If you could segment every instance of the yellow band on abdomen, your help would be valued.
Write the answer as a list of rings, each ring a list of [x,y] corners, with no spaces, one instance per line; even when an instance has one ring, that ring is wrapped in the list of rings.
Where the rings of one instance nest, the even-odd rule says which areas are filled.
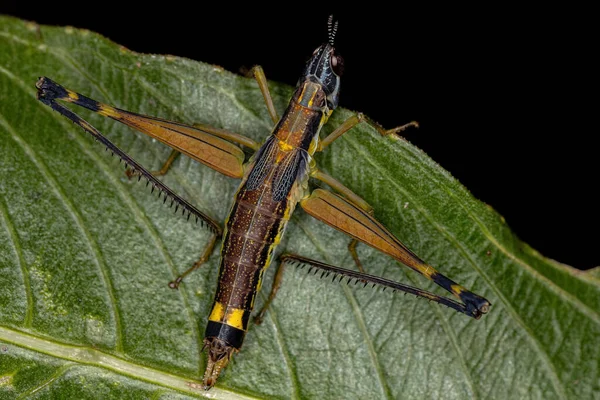
[[[220,302],[215,302],[215,303],[209,317],[209,321],[220,322],[227,325],[234,327],[241,330],[246,330],[247,328],[248,315],[250,311],[238,308],[227,306]]]
[[[225,309],[223,304],[219,302],[215,302],[215,303],[209,317],[209,321],[222,322],[225,313]]]
[[[226,311],[225,316],[223,323],[242,330],[246,330],[247,326],[244,326],[244,316],[247,311],[243,309],[228,307]]]

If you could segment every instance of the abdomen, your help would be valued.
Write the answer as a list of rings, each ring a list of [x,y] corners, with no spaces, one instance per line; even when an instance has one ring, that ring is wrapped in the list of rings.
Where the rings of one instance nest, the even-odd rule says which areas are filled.
[[[246,332],[256,296],[260,289],[263,274],[270,263],[272,254],[279,241],[296,202],[291,195],[279,201],[274,201],[271,179],[266,179],[259,187],[249,190],[247,182],[239,190],[227,222],[223,240],[218,286],[205,335],[206,338],[216,337],[237,349],[241,347]],[[272,176],[275,168],[266,176]]]

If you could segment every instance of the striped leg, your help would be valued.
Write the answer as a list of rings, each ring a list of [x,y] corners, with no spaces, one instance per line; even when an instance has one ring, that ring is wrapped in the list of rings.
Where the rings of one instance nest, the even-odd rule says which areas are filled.
[[[473,317],[477,317],[489,310],[490,304],[486,299],[468,290],[437,271],[434,267],[422,260],[401,242],[378,221],[367,212],[341,197],[325,190],[317,189],[300,201],[300,205],[308,214],[366,244],[389,255],[437,284],[461,300]]]
[[[241,144],[255,151],[260,147],[259,143],[245,136],[241,135],[222,129],[215,128],[211,126],[202,124],[194,124],[193,127],[230,141]],[[252,75],[257,81],[269,113],[274,123],[278,122],[278,118],[268,87],[268,82],[261,66],[255,66],[250,70],[249,75]],[[165,175],[173,162],[181,153],[177,150],[173,150],[160,170],[151,172],[155,177]],[[125,172],[129,178],[139,175],[138,171],[127,168]]]
[[[244,173],[243,166],[245,159],[245,153],[236,145],[229,141],[241,140],[243,136],[215,128],[209,127],[203,129],[171,121],[130,112],[99,102],[83,95],[72,91],[43,76],[36,84],[39,100],[79,125],[96,139],[100,141],[126,161],[132,161],[130,157],[111,143],[107,138],[76,114],[58,103],[58,100],[75,104],[98,114],[115,120],[124,124],[149,136],[227,176],[235,178],[242,178]],[[133,162],[127,163],[141,172]],[[152,181],[151,175],[144,169],[149,176],[141,174]]]
[[[171,206],[175,204],[175,213],[180,207],[183,214],[188,213],[188,220],[192,214],[196,220],[206,224],[212,232],[220,236],[222,231],[219,225],[210,217],[196,208],[156,178],[140,164],[109,140],[90,124],[69,109],[58,103],[58,100],[73,103],[117,120],[159,139],[167,144],[171,145],[171,141],[181,145],[186,142],[190,145],[187,154],[226,175],[234,177],[243,176],[244,152],[236,146],[219,138],[207,134],[184,125],[150,117],[146,117],[114,108],[103,104],[67,89],[47,78],[43,77],[35,84],[38,89],[37,98],[43,103],[78,125],[109,150],[128,166],[140,173],[138,180],[144,177],[147,181],[147,185],[152,183],[152,192],[157,189],[159,196],[164,196],[163,203],[170,199]],[[198,138],[203,137],[208,143],[212,140],[215,144],[211,148],[213,157],[206,157],[202,150],[210,148]]]
[[[131,157],[111,142],[95,128],[69,109],[59,104],[57,100],[70,102],[121,122],[162,141],[174,149],[165,167],[165,171],[178,154],[175,149],[181,149],[189,156],[228,176],[239,177],[243,175],[244,153],[240,148],[218,137],[186,125],[127,112],[99,102],[67,89],[47,78],[40,78],[37,84],[39,100],[75,123],[119,157],[127,166],[131,166],[131,171],[138,176],[138,180],[144,177],[148,184],[152,183],[152,191],[158,190],[159,196],[164,196],[164,202],[171,198],[171,206],[175,204],[175,211],[181,208],[183,214],[188,213],[188,219],[192,214],[199,221],[205,222],[213,234],[202,256],[194,265],[175,280],[169,283],[170,287],[177,288],[184,276],[201,266],[210,256],[217,240],[222,234],[222,229],[218,223],[179,196]]]
[[[454,300],[444,297],[413,287],[379,277],[331,265],[297,255],[289,254],[285,254],[281,256],[281,265],[288,264],[299,266],[301,269],[309,265],[308,272],[309,274],[314,271],[315,276],[319,271],[321,279],[333,275],[332,282],[346,280],[349,285],[353,280],[355,285],[359,283],[365,287],[369,285],[373,287],[382,287],[384,290],[388,288],[394,291],[399,291],[411,294],[443,305],[474,318],[479,320],[479,317],[488,310],[473,310],[469,307]]]

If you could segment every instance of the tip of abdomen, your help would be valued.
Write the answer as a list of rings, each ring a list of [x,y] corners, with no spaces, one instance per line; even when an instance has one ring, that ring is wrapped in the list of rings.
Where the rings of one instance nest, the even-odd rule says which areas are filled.
[[[204,389],[208,390],[214,386],[222,370],[226,367],[234,352],[237,352],[238,350],[224,341],[216,337],[204,338],[204,346],[207,350],[208,356],[208,360],[203,381]]]

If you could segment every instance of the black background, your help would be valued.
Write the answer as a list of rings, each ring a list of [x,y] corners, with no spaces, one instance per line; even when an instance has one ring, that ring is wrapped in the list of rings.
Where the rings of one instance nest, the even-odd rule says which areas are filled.
[[[406,132],[405,136],[460,180],[474,195],[500,212],[518,236],[545,255],[583,270],[600,265],[597,248],[600,213],[598,206],[598,121],[598,92],[597,31],[591,10],[568,8],[531,8],[504,6],[418,6],[397,3],[396,9],[370,8],[368,2],[349,12],[336,9],[332,4],[307,2],[281,3],[287,8],[276,8],[252,1],[242,7],[229,4],[161,2],[158,9],[150,3],[126,10],[126,2],[37,2],[1,0],[0,12],[45,24],[74,26],[96,31],[134,51],[176,55],[223,66],[231,72],[260,63],[270,79],[294,85],[308,56],[326,37],[326,17],[332,12],[340,22],[336,46],[345,59],[346,69],[342,82],[341,106],[363,112],[388,128],[416,119],[422,128]]]

